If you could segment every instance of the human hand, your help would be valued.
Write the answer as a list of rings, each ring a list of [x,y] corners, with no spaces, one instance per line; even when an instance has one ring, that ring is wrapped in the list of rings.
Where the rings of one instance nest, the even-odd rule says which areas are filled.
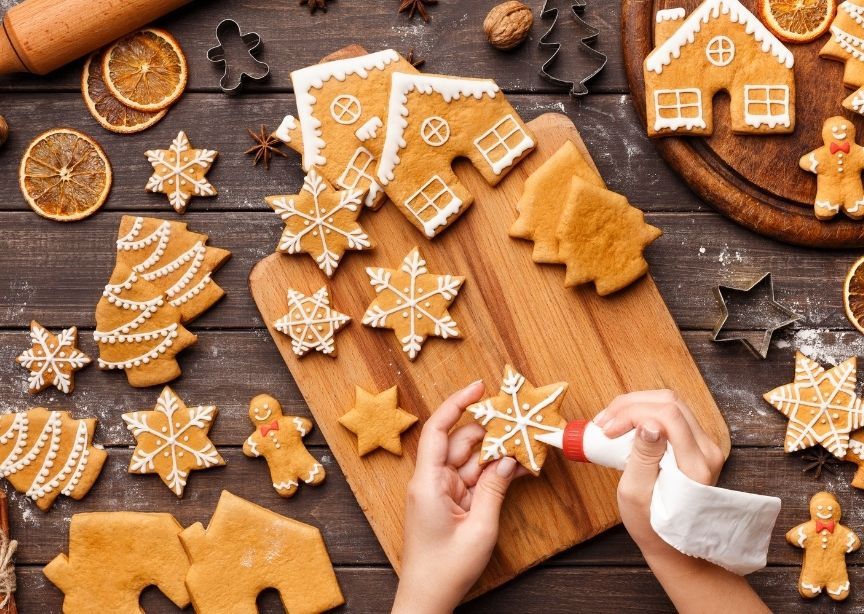
[[[506,457],[481,468],[475,448],[485,435],[485,430],[474,422],[448,433],[461,417],[465,408],[480,399],[486,387],[478,381],[455,393],[428,419],[422,430],[414,475],[408,485],[402,567],[393,612],[416,614],[450,612],[455,608],[485,569],[497,541],[500,511],[508,488],[514,478],[528,473],[512,458]]]

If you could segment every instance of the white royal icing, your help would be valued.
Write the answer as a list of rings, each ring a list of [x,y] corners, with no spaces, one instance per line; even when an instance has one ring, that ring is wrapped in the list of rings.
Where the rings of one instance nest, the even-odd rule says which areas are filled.
[[[654,91],[655,118],[654,130],[659,131],[663,129],[678,130],[682,128],[686,130],[691,130],[695,128],[706,128],[706,124],[702,115],[702,97],[701,90],[694,88],[683,88],[678,90],[666,89],[658,89]],[[665,95],[675,95],[676,103],[671,105],[661,103],[661,98]],[[694,103],[683,103],[680,99],[682,94],[691,94],[695,96]],[[698,110],[697,116],[683,116],[682,111],[686,108],[693,108]],[[671,117],[662,117],[661,111],[665,109],[675,109],[678,113]]]
[[[855,36],[843,30],[835,25],[831,25],[831,31],[837,44],[853,58],[860,61],[864,61],[864,39]]]
[[[744,85],[744,115],[745,123],[757,128],[763,125],[773,128],[778,125],[788,127],[792,124],[789,111],[790,101],[790,89],[788,85]],[[766,113],[750,112],[753,106],[760,108],[764,108]],[[777,113],[769,112],[778,104],[783,110]],[[762,97],[752,98],[754,92],[760,93]],[[765,101],[770,99],[770,105]],[[780,96],[775,96],[779,92]]]
[[[291,142],[290,132],[297,128],[297,121],[293,116],[289,115],[284,117],[280,125],[273,134],[277,138],[287,144]]]
[[[355,132],[355,136],[362,142],[377,138],[378,130],[384,125],[379,116],[374,116],[366,122],[359,128]]]
[[[828,593],[832,595],[838,595],[843,593],[849,591],[850,587],[848,579],[845,583],[838,585],[836,589],[828,589]]]
[[[656,23],[660,23],[668,21],[675,21],[683,19],[687,13],[683,7],[675,7],[677,8],[664,9],[658,10],[655,17]]]
[[[857,23],[862,26],[864,26],[864,7],[855,4],[847,1],[840,4],[839,8],[844,11]]]

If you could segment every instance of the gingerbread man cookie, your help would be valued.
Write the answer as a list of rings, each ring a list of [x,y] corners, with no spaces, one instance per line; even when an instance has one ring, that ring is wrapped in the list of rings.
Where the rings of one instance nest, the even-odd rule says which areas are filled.
[[[864,168],[864,149],[855,142],[856,131],[852,122],[840,116],[835,116],[826,120],[823,126],[822,135],[824,145],[804,155],[800,160],[800,168],[817,175],[817,190],[814,206],[816,217],[821,220],[831,219],[838,214],[841,209],[850,217],[857,220],[864,217],[864,186],[862,186],[861,173]]]
[[[312,422],[306,418],[284,415],[279,401],[270,395],[262,394],[252,399],[248,416],[256,428],[255,432],[246,439],[243,448],[244,455],[251,457],[264,457],[269,466],[273,486],[279,495],[286,498],[295,495],[300,481],[314,485],[321,483],[325,477],[323,466],[310,455],[303,443],[303,439],[312,429]]]
[[[792,545],[804,549],[804,556],[798,589],[800,594],[807,599],[815,597],[825,589],[832,600],[841,601],[848,597],[850,585],[846,567],[845,555],[860,548],[860,540],[854,532],[839,523],[842,511],[837,499],[831,494],[826,492],[819,492],[811,498],[809,507],[811,516],[810,520],[795,527],[786,534],[787,541]]]

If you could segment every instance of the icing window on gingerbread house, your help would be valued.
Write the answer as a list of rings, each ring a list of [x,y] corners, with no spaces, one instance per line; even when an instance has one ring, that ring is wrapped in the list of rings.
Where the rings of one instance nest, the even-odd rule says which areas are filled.
[[[449,124],[444,118],[437,116],[431,116],[424,120],[420,129],[421,136],[424,141],[431,146],[435,147],[439,147],[445,144],[450,139],[450,128]]]
[[[508,114],[474,141],[476,147],[490,166],[492,171],[497,175],[514,162],[520,156],[535,145],[533,141],[518,124],[512,114]]]
[[[363,178],[371,183],[375,183],[373,177],[367,172],[374,160],[372,153],[364,147],[360,146],[356,150],[342,174],[337,181],[337,185],[343,188],[351,190],[355,189]]]
[[[695,127],[706,128],[702,113],[702,105],[701,90],[693,88],[686,88],[682,89],[659,89],[654,91],[655,115],[654,131],[658,131],[665,128],[676,130],[683,127],[689,130]]]
[[[359,119],[362,112],[362,108],[360,102],[355,96],[343,94],[335,97],[332,102],[330,108],[331,114],[334,120],[339,123],[345,125],[349,125],[354,123]]]
[[[789,113],[790,97],[789,87],[785,85],[744,85],[744,117],[747,124],[754,127],[758,127],[764,124],[772,128],[778,125],[789,126],[791,122]]]
[[[446,224],[449,218],[458,212],[463,203],[438,175],[434,175],[416,192],[405,201],[405,207],[422,225],[427,236],[433,237],[437,228]]]
[[[726,36],[719,35],[712,38],[706,46],[706,56],[710,63],[716,66],[721,67],[729,65],[733,60],[735,56],[735,46],[732,40]]]

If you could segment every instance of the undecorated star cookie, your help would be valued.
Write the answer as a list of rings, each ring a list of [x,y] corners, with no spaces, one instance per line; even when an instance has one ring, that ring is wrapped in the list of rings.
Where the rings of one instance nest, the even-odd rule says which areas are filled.
[[[404,259],[399,269],[371,268],[366,269],[377,296],[364,315],[363,324],[376,328],[388,328],[393,330],[404,351],[412,361],[417,357],[426,338],[431,335],[446,339],[462,337],[457,325],[450,315],[448,309],[457,296],[465,277],[429,273],[426,262],[416,246]]]
[[[76,514],[72,518],[69,531],[69,554],[60,554],[43,569],[44,575],[64,593],[63,611],[67,613],[95,613],[140,614],[139,595],[149,586],[155,586],[179,608],[189,606],[190,598],[184,582],[189,565],[188,557],[178,537],[183,528],[172,515],[165,513],[113,512]]]
[[[398,392],[396,386],[377,394],[371,393],[356,385],[356,395],[354,407],[339,419],[340,423],[357,436],[359,456],[363,456],[380,447],[396,455],[402,456],[401,434],[410,428],[419,419],[398,407]]]
[[[74,373],[90,363],[91,359],[77,348],[77,327],[62,330],[58,335],[52,334],[34,320],[30,327],[30,338],[32,346],[16,358],[16,362],[30,371],[28,378],[28,389],[30,393],[36,393],[52,385],[62,392],[68,394],[74,389]]]
[[[344,600],[320,531],[314,527],[281,515],[224,491],[206,530],[200,522],[190,526],[180,534],[180,539],[189,556],[191,564],[185,581],[195,609],[199,614],[246,613],[257,612],[256,599],[263,590],[270,588],[278,591],[285,611],[300,614],[324,612],[343,604]]]
[[[346,315],[331,308],[329,294],[326,287],[322,287],[310,297],[293,289],[288,290],[289,311],[273,324],[277,331],[290,336],[294,353],[301,357],[313,350],[332,357],[336,357],[335,334],[352,319]]]
[[[206,149],[193,149],[184,131],[180,131],[167,150],[150,150],[144,153],[155,171],[146,184],[146,189],[151,192],[166,194],[172,207],[179,213],[184,213],[192,196],[215,196],[218,192],[205,177],[219,152]]]
[[[506,456],[514,457],[519,463],[535,475],[539,474],[547,456],[547,445],[535,439],[535,435],[560,430],[567,424],[560,414],[560,408],[568,383],[561,382],[536,388],[511,366],[506,364],[499,395],[471,405],[466,409],[487,432],[483,441],[479,462],[483,465]]]
[[[303,438],[312,430],[312,422],[304,417],[284,415],[279,401],[270,395],[262,394],[252,398],[249,410],[249,417],[255,427],[253,434],[248,437],[243,446],[244,455],[251,457],[264,457],[269,465],[272,485],[281,497],[291,497],[296,493],[301,479],[305,484],[317,485],[325,479],[324,467],[310,455],[303,443]]]
[[[217,413],[216,406],[187,407],[170,387],[165,386],[153,410],[145,410],[123,414],[122,418],[136,439],[137,444],[129,464],[128,473],[157,473],[162,480],[178,497],[182,497],[190,471],[225,465],[224,460],[208,437],[209,430]]]

